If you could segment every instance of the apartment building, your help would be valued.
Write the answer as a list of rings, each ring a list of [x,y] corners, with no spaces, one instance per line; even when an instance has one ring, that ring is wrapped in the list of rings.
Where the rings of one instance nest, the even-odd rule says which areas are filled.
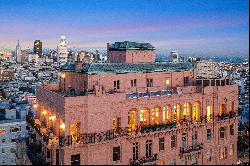
[[[199,61],[197,64],[198,75],[199,77],[208,78],[216,78],[218,74],[217,75],[218,71],[217,69],[218,65],[216,62],[215,62],[211,60],[201,60],[203,61]]]
[[[37,109],[34,117],[30,116],[28,122],[34,133],[36,142],[41,143],[44,160],[51,164],[61,165],[66,164],[76,165],[83,164],[107,164],[111,165],[130,164],[150,164],[165,165],[194,164],[199,165],[234,164],[237,160],[237,123],[238,93],[237,85],[230,83],[228,79],[224,78],[209,79],[197,78],[197,72],[189,63],[155,63],[154,58],[150,60],[146,58],[144,62],[138,61],[132,63],[125,60],[117,63],[88,63],[80,65],[70,64],[61,67],[60,84],[44,84],[37,87]],[[113,57],[120,56],[120,52],[114,53]]]

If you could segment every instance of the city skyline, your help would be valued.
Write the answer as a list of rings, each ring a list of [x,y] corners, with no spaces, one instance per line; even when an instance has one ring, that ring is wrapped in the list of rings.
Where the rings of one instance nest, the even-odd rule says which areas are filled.
[[[41,40],[45,48],[55,48],[58,44],[61,35],[66,35],[69,47],[75,47],[99,49],[106,49],[106,43],[109,42],[130,40],[131,41],[143,41],[152,43],[158,50],[176,50],[190,54],[213,55],[236,55],[249,56],[249,39],[248,35],[249,31],[249,1],[245,0],[235,1],[230,0],[220,1],[180,1],[176,0],[166,1],[159,0],[151,1],[128,1],[122,2],[110,0],[104,1],[97,0],[93,1],[83,0],[85,1],[51,1],[47,0],[41,1],[1,1],[0,10],[0,15],[2,24],[0,28],[0,47],[6,47],[15,48],[18,39],[23,49],[27,47],[32,48],[34,40]]]

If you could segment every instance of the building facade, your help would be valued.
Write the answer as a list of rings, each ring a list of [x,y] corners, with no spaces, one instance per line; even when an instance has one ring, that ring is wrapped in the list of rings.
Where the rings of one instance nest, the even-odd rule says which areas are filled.
[[[211,60],[201,60],[203,61],[199,61],[197,64],[198,75],[199,77],[208,78],[216,78],[217,76],[217,67],[218,67],[217,63]]]
[[[155,62],[155,54],[154,52],[155,48],[149,43],[141,43],[135,42],[125,41],[123,42],[116,42],[113,44],[107,43],[107,60],[112,63],[129,63],[148,62]]]
[[[33,128],[36,135],[36,141],[42,144],[42,153],[46,161],[52,164],[105,164],[109,165],[146,164],[164,164],[169,165],[190,164],[207,165],[234,164],[237,160],[237,117],[238,97],[237,85],[230,83],[228,79],[223,78],[213,79],[197,79],[197,72],[188,63],[158,63],[94,63],[79,65],[68,65],[61,69],[60,84],[50,84],[39,86],[37,90],[37,108],[35,117],[30,117],[28,121]]]

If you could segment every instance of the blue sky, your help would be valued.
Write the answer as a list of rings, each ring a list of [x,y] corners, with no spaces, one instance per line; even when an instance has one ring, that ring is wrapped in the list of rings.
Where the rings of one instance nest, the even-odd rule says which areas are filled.
[[[0,46],[14,47],[19,39],[22,47],[32,47],[34,40],[39,39],[43,41],[44,47],[56,47],[60,35],[66,35],[70,47],[96,48],[105,49],[107,42],[123,41],[125,40],[150,42],[159,50],[167,51],[174,49],[185,54],[212,55],[249,55],[249,1],[247,0],[127,0],[123,1],[119,0],[23,0],[0,0]]]

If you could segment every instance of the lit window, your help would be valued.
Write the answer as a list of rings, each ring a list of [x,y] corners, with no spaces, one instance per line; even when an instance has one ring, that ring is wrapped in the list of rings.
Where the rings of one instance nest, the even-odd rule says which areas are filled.
[[[131,110],[130,112],[129,110],[128,117],[128,124],[129,130],[131,130],[135,129],[136,125],[136,111],[135,110]]]
[[[149,110],[147,109],[142,109],[144,110],[140,110],[140,126],[145,126],[149,125],[149,121],[148,123],[149,119]]]
[[[168,78],[166,81],[165,79],[165,84],[168,85],[170,84],[170,80]]]
[[[174,120],[175,122],[180,120],[180,106],[181,108],[180,104],[176,104],[175,106],[174,104]]]
[[[208,106],[206,110],[207,121],[210,121],[212,113],[212,106]]]
[[[171,107],[169,104],[167,107],[163,107],[162,116],[163,114],[163,122],[165,123],[170,120],[170,117]]]
[[[184,103],[183,110],[183,117],[185,118],[189,118],[191,108],[190,103],[186,103],[188,102]]]
[[[234,145],[232,144],[231,143],[229,151],[229,155],[232,156],[234,152]]]
[[[0,134],[5,134],[6,132],[6,130],[4,129],[0,129]]]
[[[200,104],[197,100],[193,106],[192,115],[192,119],[198,121],[199,119],[199,118]]]
[[[151,114],[151,124],[154,125],[155,124],[159,124],[159,119],[160,111],[160,107],[157,106],[153,108]]]
[[[219,111],[219,115],[227,114],[226,113],[226,104],[220,104]]]

